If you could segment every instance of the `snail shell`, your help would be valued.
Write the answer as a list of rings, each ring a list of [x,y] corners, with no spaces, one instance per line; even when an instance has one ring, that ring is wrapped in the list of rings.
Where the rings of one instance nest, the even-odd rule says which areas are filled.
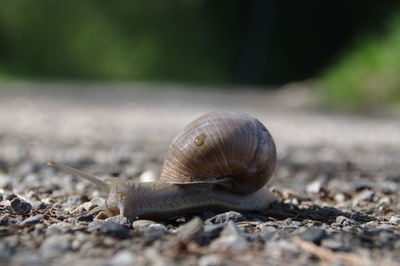
[[[244,113],[232,112],[211,112],[200,117],[189,124],[172,142],[167,152],[160,180],[166,182],[178,183],[213,182],[230,183],[230,191],[234,193],[247,194],[256,191],[266,184],[275,168],[276,162],[276,150],[274,142],[268,130],[256,119]]]

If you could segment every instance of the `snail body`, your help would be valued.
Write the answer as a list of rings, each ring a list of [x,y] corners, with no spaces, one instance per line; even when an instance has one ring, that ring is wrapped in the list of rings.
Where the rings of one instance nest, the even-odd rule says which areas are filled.
[[[246,114],[234,112],[213,112],[204,115],[190,123],[172,142],[167,152],[160,178],[157,182],[128,182],[114,178],[104,181],[67,166],[53,162],[49,164],[86,179],[95,184],[104,192],[108,194],[105,206],[106,211],[112,215],[121,215],[129,219],[133,219],[137,217],[149,219],[162,219],[178,215],[206,210],[223,211],[227,210],[248,211],[265,209],[275,199],[265,186],[275,168],[276,160],[276,150],[274,142],[267,129],[256,119]]]

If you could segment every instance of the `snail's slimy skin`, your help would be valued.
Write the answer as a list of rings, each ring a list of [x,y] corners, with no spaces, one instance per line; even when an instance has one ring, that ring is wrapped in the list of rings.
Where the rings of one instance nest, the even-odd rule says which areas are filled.
[[[48,164],[85,179],[94,184],[104,193],[108,195],[105,205],[105,210],[112,215],[120,215],[131,220],[136,218],[163,219],[174,216],[208,210],[224,211],[229,210],[245,211],[264,210],[275,199],[265,186],[274,171],[276,164],[276,148],[273,138],[265,126],[256,119],[246,114],[235,112],[220,111],[208,113],[196,119],[188,125],[174,138],[167,151],[159,181],[144,183],[132,183],[117,179],[109,179],[105,181],[67,166],[51,161]]]
[[[149,182],[145,183],[128,183],[111,186],[109,196],[106,202],[106,208],[115,215],[119,214],[126,217],[130,220],[137,218],[159,220],[175,216],[208,210],[229,211],[227,210],[248,211],[265,210],[276,199],[265,186],[252,194],[245,195],[235,194],[227,192],[221,189],[214,189],[209,185],[180,186],[175,184],[159,182]]]

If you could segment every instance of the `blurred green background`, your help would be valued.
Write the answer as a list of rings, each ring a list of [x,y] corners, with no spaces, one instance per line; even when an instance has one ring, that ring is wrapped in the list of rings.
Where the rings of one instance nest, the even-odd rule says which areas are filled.
[[[345,0],[311,1],[247,0],[216,1],[196,0],[153,0],[119,1],[90,0],[84,1],[26,0],[0,0],[0,79],[112,80],[135,81],[180,82],[195,84],[232,86],[251,85],[274,87],[293,81],[312,80],[327,105],[345,108],[367,108],[372,105],[398,105],[400,101],[400,22],[399,1]]]

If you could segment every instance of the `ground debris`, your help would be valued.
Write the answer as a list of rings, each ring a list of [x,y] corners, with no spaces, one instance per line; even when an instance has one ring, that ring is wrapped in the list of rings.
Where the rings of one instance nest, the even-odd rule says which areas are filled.
[[[293,110],[281,104],[273,94],[253,91],[222,93],[201,91],[201,93],[180,91],[167,93],[162,90],[137,92],[130,88],[124,92],[111,90],[98,91],[89,98],[90,90],[59,91],[47,90],[36,91],[25,99],[14,92],[0,98],[0,265],[202,265],[400,265],[400,185],[399,166],[400,142],[398,118],[357,116],[325,113],[321,110]],[[89,183],[45,165],[46,160],[56,160],[98,176],[102,179],[113,176],[126,180],[151,180],[157,178],[163,163],[163,157],[171,139],[188,121],[209,110],[212,103],[218,103],[218,108],[232,110],[240,108],[254,115],[270,129],[278,147],[278,164],[269,185],[279,200],[263,211],[255,212],[220,212],[212,210],[175,217],[161,221],[137,220],[132,223],[122,216],[110,217],[98,208],[105,205],[104,195]]]

